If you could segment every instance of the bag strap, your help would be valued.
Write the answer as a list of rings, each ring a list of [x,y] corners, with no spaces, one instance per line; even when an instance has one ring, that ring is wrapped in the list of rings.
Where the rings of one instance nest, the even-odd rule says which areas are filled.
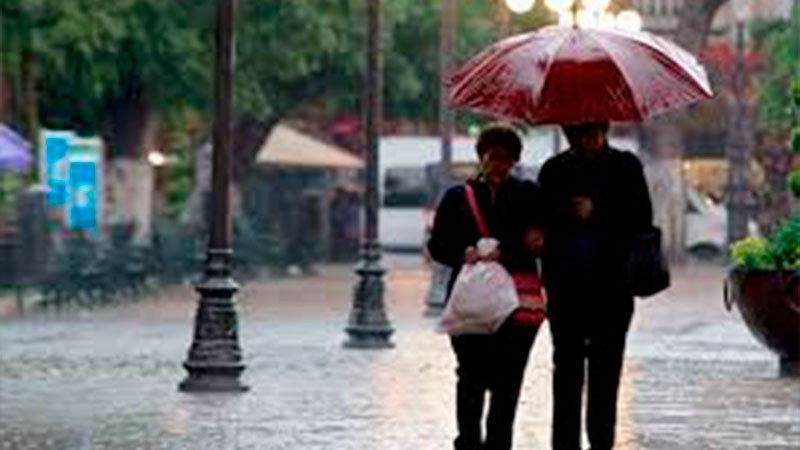
[[[482,237],[491,237],[491,233],[479,208],[474,190],[470,184],[466,182],[465,187],[466,201],[476,222],[479,231]]]

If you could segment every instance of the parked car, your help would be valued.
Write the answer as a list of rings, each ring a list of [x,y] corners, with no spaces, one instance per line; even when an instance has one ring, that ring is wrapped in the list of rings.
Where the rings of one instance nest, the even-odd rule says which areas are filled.
[[[728,215],[724,204],[717,203],[707,196],[693,189],[686,189],[686,248],[691,255],[702,260],[715,260],[724,256],[727,246],[727,237]],[[748,222],[748,235],[753,236],[758,236],[759,232],[756,224],[752,220]]]

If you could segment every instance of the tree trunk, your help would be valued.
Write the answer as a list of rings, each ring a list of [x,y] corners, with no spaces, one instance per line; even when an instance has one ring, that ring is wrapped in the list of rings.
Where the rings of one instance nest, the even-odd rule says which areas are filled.
[[[682,168],[684,139],[680,118],[682,113],[678,112],[656,118],[643,129],[643,137],[644,159],[653,201],[655,224],[662,228],[664,235],[664,246],[670,258],[674,261],[683,261],[686,255],[685,186]],[[675,36],[676,43],[696,55],[706,43],[715,13],[729,0],[693,0],[684,2],[678,16],[678,24]]]
[[[0,63],[0,122],[4,123],[8,123],[13,110],[13,85],[11,77],[6,71],[4,67]]]
[[[31,145],[31,152],[34,162],[32,165],[31,175],[34,180],[38,179],[38,153],[36,150],[38,147],[40,123],[39,125],[38,98],[37,86],[38,76],[38,54],[28,47],[22,52],[21,67],[22,89],[22,116],[25,132],[25,136]]]
[[[233,174],[231,190],[232,194],[232,213],[235,220],[241,220],[244,216],[242,185],[252,172],[259,151],[272,130],[279,120],[278,116],[262,120],[248,117],[239,119],[234,126],[233,147],[234,157],[232,167]],[[181,223],[198,233],[202,233],[206,228],[207,209],[206,200],[211,189],[212,153],[212,146],[210,142],[206,142],[195,150],[195,170],[194,185],[186,204],[186,208],[181,217]]]
[[[109,147],[110,158],[107,184],[109,191],[108,224],[130,224],[134,225],[133,238],[135,243],[148,244],[151,232],[153,193],[155,177],[153,167],[148,163],[146,156],[149,151],[155,148],[157,135],[159,130],[159,118],[147,98],[145,89],[141,86],[134,84],[123,96],[111,102],[104,137]]]
[[[792,197],[788,181],[792,169],[793,155],[791,150],[787,145],[786,136],[781,133],[771,132],[765,132],[761,137],[755,156],[764,169],[765,175],[764,186],[757,196],[758,212],[756,219],[760,230],[763,235],[769,235],[777,223],[790,217],[792,210]]]
[[[152,166],[140,159],[120,157],[109,161],[108,174],[109,205],[108,220],[109,225],[117,225],[128,224],[133,225],[133,242],[140,244],[148,244],[151,230],[154,178],[154,172]]]

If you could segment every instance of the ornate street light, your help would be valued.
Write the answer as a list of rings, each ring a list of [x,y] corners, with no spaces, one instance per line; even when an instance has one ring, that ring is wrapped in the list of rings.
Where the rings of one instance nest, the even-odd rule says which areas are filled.
[[[585,10],[592,11],[596,11],[601,12],[606,10],[610,4],[610,0],[582,0],[582,3]]]
[[[573,6],[574,0],[544,0],[544,4],[553,11],[558,12],[566,12],[570,10]]]
[[[746,178],[749,144],[751,137],[749,125],[747,121],[747,105],[745,99],[746,75],[745,52],[745,21],[749,16],[751,4],[749,1],[734,0],[731,6],[734,12],[736,20],[736,60],[733,113],[728,133],[727,157],[729,164],[728,189],[727,201],[728,221],[727,238],[730,243],[747,237],[748,208],[749,204]]]
[[[619,13],[618,14],[615,19],[616,25],[619,28],[628,30],[637,31],[641,30],[643,26],[643,20],[640,14],[633,10],[626,10]]]
[[[559,17],[559,25],[572,27],[577,26],[581,28],[618,28],[637,31],[642,28],[642,18],[635,10],[626,10],[619,13],[615,16],[607,10],[611,0],[544,0],[544,4],[551,10],[557,13]]]
[[[439,74],[440,78],[438,116],[439,120],[440,152],[440,161],[438,166],[433,194],[438,198],[449,188],[452,182],[451,176],[452,158],[452,139],[454,124],[454,113],[448,106],[448,75],[452,72],[453,56],[457,32],[457,5],[456,0],[442,0],[440,18]],[[431,280],[426,298],[426,316],[438,316],[443,309],[445,297],[440,290],[449,274],[447,267],[434,262],[431,266]]]
[[[366,174],[365,207],[366,221],[360,261],[356,270],[359,280],[355,288],[353,302],[346,331],[349,337],[344,346],[350,348],[368,348],[373,349],[394,347],[389,338],[394,331],[389,322],[384,307],[384,285],[383,278],[385,271],[380,263],[381,253],[378,231],[379,190],[378,186],[379,142],[382,120],[382,77],[383,63],[381,31],[381,0],[367,0],[367,71],[365,97],[366,143]]]
[[[238,339],[238,321],[233,299],[238,287],[231,276],[231,228],[230,199],[232,115],[233,44],[234,0],[217,0],[216,49],[216,61],[214,75],[215,108],[214,113],[212,186],[212,213],[209,220],[210,235],[203,279],[196,288],[201,297],[199,303],[195,320],[193,340],[184,366],[190,375],[178,386],[181,391],[244,391],[248,389],[238,379],[244,369]]]
[[[450,181],[450,172],[452,161],[452,139],[454,115],[447,104],[447,84],[448,74],[452,73],[453,56],[456,38],[457,26],[457,11],[456,0],[443,0],[440,21],[440,41],[439,60],[440,82],[439,109],[439,132],[441,140],[441,160],[439,170],[437,195],[444,191],[448,186]]]
[[[535,4],[536,0],[505,0],[506,6],[513,12],[517,14],[522,14],[532,9]]]

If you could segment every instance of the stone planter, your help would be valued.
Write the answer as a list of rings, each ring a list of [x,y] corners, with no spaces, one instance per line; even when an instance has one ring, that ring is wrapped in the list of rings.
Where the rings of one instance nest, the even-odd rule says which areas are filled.
[[[725,300],[726,307],[730,310],[733,304],[737,305],[748,328],[761,343],[777,354],[780,359],[780,376],[800,376],[800,271],[746,271],[736,268],[730,272],[726,285]]]

